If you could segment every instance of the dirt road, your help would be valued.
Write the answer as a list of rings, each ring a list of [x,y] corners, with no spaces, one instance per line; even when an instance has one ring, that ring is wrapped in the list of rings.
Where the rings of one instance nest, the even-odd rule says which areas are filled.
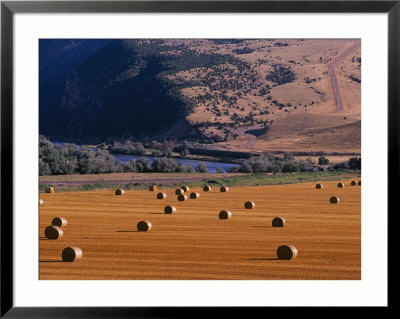
[[[331,74],[332,85],[334,90],[335,96],[337,102],[338,108],[333,112],[331,113],[336,113],[342,110],[343,109],[343,105],[339,89],[335,72],[335,68],[338,64],[340,62],[356,48],[360,45],[358,43],[353,45],[349,48],[332,62],[328,64],[330,74]]]

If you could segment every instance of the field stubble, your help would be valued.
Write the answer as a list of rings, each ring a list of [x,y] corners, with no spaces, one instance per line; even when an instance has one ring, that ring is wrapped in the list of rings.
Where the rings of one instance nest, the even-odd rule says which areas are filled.
[[[163,190],[168,195],[164,201],[157,200],[154,192],[140,190],[128,191],[122,196],[115,196],[112,190],[39,194],[46,204],[40,207],[39,260],[39,279],[122,279],[126,280],[177,279],[209,280],[222,279],[316,279],[361,279],[361,186],[350,186],[350,180],[345,180],[345,188],[337,188],[337,181],[323,182],[323,189],[315,189],[315,183],[250,187],[231,187],[228,193],[221,193],[214,187],[211,192],[204,192],[200,187],[189,190],[201,193],[199,198],[178,203],[173,189]],[[61,240],[48,240],[44,238],[44,230],[55,216],[65,217],[68,221]],[[79,246],[83,252],[82,261],[71,263],[62,263],[61,250],[68,246]],[[279,245],[292,244],[299,250],[297,258],[290,261],[276,259],[276,251]],[[152,230],[148,232],[137,232],[136,225],[141,219],[152,222]],[[275,228],[270,224],[275,216],[283,216],[286,221],[284,228]],[[217,215],[223,208],[232,211],[232,219],[220,220]],[[172,214],[163,214],[165,205],[174,205],[178,210]],[[248,200],[254,201],[257,206],[252,210],[246,210],[243,203]],[[329,203],[330,196],[339,196],[340,204],[334,205]]]

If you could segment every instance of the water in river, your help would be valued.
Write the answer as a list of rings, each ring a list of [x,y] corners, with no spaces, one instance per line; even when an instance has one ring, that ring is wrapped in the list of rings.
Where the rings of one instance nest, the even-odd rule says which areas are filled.
[[[194,168],[201,163],[203,163],[207,166],[208,172],[212,173],[216,173],[218,168],[222,168],[226,173],[229,168],[239,166],[238,164],[229,163],[223,162],[218,162],[199,160],[194,160],[177,158],[173,158],[174,162],[179,162],[183,165],[191,164]],[[147,158],[151,164],[157,157],[147,156],[127,155],[123,154],[119,154],[109,153],[113,156],[119,160],[123,163],[130,161],[133,159]],[[60,145],[65,144],[62,142],[52,142],[53,144]],[[76,146],[81,147],[81,144]]]
[[[173,161],[182,163],[184,165],[191,164],[194,168],[201,163],[203,163],[207,166],[208,172],[213,173],[217,172],[217,168],[222,168],[226,172],[229,168],[239,166],[239,165],[231,163],[218,162],[199,160],[194,160],[177,158],[173,158]],[[144,157],[148,159],[149,159],[150,164],[153,162],[156,157],[146,156],[127,155],[123,154],[112,154],[115,158],[119,159],[122,163],[127,162],[133,159],[139,159]]]

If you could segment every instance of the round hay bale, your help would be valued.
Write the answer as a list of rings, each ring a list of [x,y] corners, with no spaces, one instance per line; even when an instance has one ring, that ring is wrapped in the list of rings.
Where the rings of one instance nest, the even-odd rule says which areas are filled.
[[[183,201],[187,200],[187,195],[182,194],[180,195],[179,195],[177,199],[179,200],[177,201]]]
[[[185,192],[187,192],[191,189],[187,186],[182,186],[181,189]]]
[[[285,223],[285,219],[282,217],[275,217],[272,221],[272,227],[283,227]]]
[[[193,192],[190,194],[190,198],[193,199],[195,199],[199,198],[200,194],[195,192]]]
[[[361,186],[361,180],[357,182],[357,185]]]
[[[324,187],[323,186],[322,184],[316,184],[316,189],[320,189]]]
[[[157,191],[157,185],[150,185],[149,187],[149,191]]]
[[[70,262],[79,261],[82,257],[82,250],[78,247],[67,247],[63,249],[62,254],[62,258],[63,262]]]
[[[247,201],[244,203],[244,207],[247,209],[253,209],[255,207],[255,203],[251,201]]]
[[[277,255],[278,259],[283,260],[290,260],[296,258],[298,253],[296,248],[292,245],[283,245],[277,248]]]
[[[122,195],[126,192],[125,191],[121,189],[117,189],[115,192],[115,195]]]
[[[351,181],[350,185],[352,186],[356,186],[356,181]]]
[[[178,189],[176,189],[175,192],[176,195],[180,195],[184,194],[184,190],[180,188]]]
[[[63,236],[63,231],[60,227],[54,226],[47,226],[45,230],[45,235],[47,239],[55,240],[57,239],[61,239]]]
[[[230,189],[226,186],[221,186],[220,188],[220,192],[228,192],[229,190]]]
[[[140,221],[137,225],[137,229],[139,232],[142,231],[147,231],[151,230],[152,226],[153,225],[149,222],[147,221]]]
[[[339,198],[334,196],[333,195],[330,199],[330,203],[335,204],[339,203]]]
[[[42,199],[39,200],[39,205],[42,206],[44,206],[44,200]]]
[[[227,219],[231,218],[232,214],[231,212],[226,210],[221,210],[223,211],[220,211],[219,215],[219,219]]]
[[[45,190],[46,193],[54,193],[55,191],[54,187],[46,187]]]
[[[207,192],[211,191],[212,188],[209,186],[207,185],[203,187],[203,191]]]
[[[338,189],[339,188],[343,188],[344,186],[344,184],[340,182],[337,184]]]
[[[52,221],[52,225],[55,226],[59,227],[63,227],[67,226],[67,220],[65,218],[61,217],[55,217]]]
[[[175,212],[176,212],[176,207],[172,206],[165,206],[164,211],[165,214],[171,214]]]
[[[159,192],[157,195],[157,199],[165,199],[167,196],[165,193]]]

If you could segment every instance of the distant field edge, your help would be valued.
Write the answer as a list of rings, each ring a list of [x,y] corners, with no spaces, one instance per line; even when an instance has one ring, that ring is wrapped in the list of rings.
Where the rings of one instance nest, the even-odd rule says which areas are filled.
[[[206,176],[195,179],[191,177],[176,179],[140,180],[118,180],[96,181],[66,181],[61,178],[58,182],[56,178],[51,181],[44,181],[39,183],[39,191],[44,192],[46,187],[53,187],[58,191],[83,191],[112,189],[114,190],[118,188],[126,190],[133,190],[148,189],[149,185],[157,184],[159,189],[166,189],[184,185],[191,187],[202,187],[207,184],[216,187],[226,185],[230,187],[249,186],[261,186],[270,185],[291,184],[322,181],[343,180],[352,178],[357,179],[361,179],[361,172],[348,170],[334,170],[336,171],[316,172],[276,173],[276,174],[269,173],[251,174],[224,174],[227,176]]]

